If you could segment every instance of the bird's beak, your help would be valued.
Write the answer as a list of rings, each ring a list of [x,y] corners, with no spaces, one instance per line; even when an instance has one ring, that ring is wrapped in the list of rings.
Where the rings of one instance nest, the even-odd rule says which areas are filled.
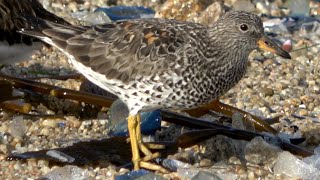
[[[291,57],[288,52],[285,51],[274,42],[265,35],[263,35],[263,37],[259,39],[258,43],[258,47],[263,50],[268,51],[272,53],[276,54],[282,57],[287,59],[291,59]]]

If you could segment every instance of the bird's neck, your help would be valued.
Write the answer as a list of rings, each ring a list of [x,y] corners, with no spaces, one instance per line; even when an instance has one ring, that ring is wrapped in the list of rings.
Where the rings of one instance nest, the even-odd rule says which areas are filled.
[[[210,61],[214,61],[213,65],[222,66],[226,64],[230,64],[239,68],[243,68],[246,67],[248,57],[250,53],[250,50],[246,49],[239,41],[240,40],[224,37],[226,38],[220,38],[226,36],[223,32],[219,32],[221,33],[212,33],[212,35],[209,34],[209,37],[207,41],[206,54],[205,53],[206,58]]]
[[[215,84],[215,88],[216,87],[222,90],[219,92],[219,96],[225,93],[232,87],[239,82],[246,72],[249,53],[241,48],[239,48],[237,44],[231,39],[227,44],[225,39],[218,38],[214,38],[210,37],[211,41],[208,42],[207,51],[206,55],[209,60],[207,67],[208,72],[207,77],[212,77],[211,83]],[[217,76],[217,72],[220,74]]]

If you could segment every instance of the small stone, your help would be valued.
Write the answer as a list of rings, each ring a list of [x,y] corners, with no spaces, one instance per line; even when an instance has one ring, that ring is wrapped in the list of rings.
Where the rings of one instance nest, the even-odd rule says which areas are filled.
[[[237,11],[244,11],[251,12],[255,11],[255,7],[254,6],[250,0],[240,0],[236,1],[233,5],[233,9]]]
[[[212,166],[212,161],[209,159],[204,159],[200,161],[200,167],[208,167]]]
[[[42,166],[41,169],[42,173],[47,173],[51,171],[51,169],[47,166]],[[53,180],[53,179],[52,178],[52,180]]]
[[[1,161],[5,160],[7,156],[5,155],[0,154],[0,161]]]
[[[260,13],[265,14],[269,14],[268,8],[267,8],[266,4],[262,3],[264,2],[259,2],[257,3],[256,4],[256,8]]]
[[[205,180],[203,179],[208,180],[222,180],[220,177],[214,174],[207,172],[203,171],[199,171],[197,175],[196,175],[192,178],[190,179],[193,180]]]
[[[298,98],[288,98],[290,99],[286,99],[285,101],[289,106],[293,106],[297,107],[301,104],[301,100]]]
[[[9,125],[11,135],[16,138],[21,139],[24,137],[26,130],[26,126],[24,122],[23,116],[18,116],[14,118],[13,117],[11,124],[10,122],[10,127]]]
[[[312,90],[314,90],[312,91],[316,93],[320,91],[320,87],[316,85],[314,86],[313,86]]]
[[[68,6],[69,9],[73,12],[77,12],[78,11],[77,4],[76,2],[70,2]]]
[[[65,118],[68,119],[66,120],[72,124],[72,127],[77,128],[79,128],[81,126],[82,122],[78,121],[80,120],[73,116],[69,116]]]
[[[197,14],[201,12],[204,8],[204,7],[200,2],[199,0],[167,0],[163,5],[160,11],[159,16],[163,18],[173,18],[179,20],[186,20],[191,18],[197,16]]]
[[[56,160],[61,161],[59,162],[64,162],[64,163],[66,162],[71,163],[76,159],[64,153],[56,150],[50,150],[46,152],[46,156],[47,155],[55,159]]]
[[[248,180],[253,180],[257,179],[257,176],[256,178],[254,172],[250,171],[248,173],[248,178],[247,176]]]
[[[8,131],[8,126],[4,124],[0,124],[0,132],[4,132]]]
[[[21,164],[19,163],[17,163],[12,167],[16,170],[21,170]]]
[[[286,5],[290,10],[290,15],[293,16],[308,16],[309,14],[310,9],[309,5],[309,1],[305,0],[288,0],[287,2],[286,0]]]
[[[247,161],[254,164],[260,164],[258,165],[266,164],[273,161],[277,156],[278,152],[282,151],[281,150],[280,148],[272,145],[264,141],[263,138],[260,137],[256,137],[247,144],[245,151],[245,156]]]
[[[49,162],[46,160],[39,160],[37,164],[39,167],[45,167],[49,165]]]
[[[267,59],[263,61],[263,65],[265,66],[269,66],[274,64],[274,60],[272,59]]]
[[[290,52],[292,49],[292,41],[291,40],[287,40],[283,43],[282,47],[285,51]]]
[[[311,103],[307,105],[307,109],[310,110],[314,110],[315,106],[315,104],[313,103]]]
[[[57,127],[57,120],[53,120],[47,119],[43,121],[42,124],[43,126],[55,128]]]
[[[218,1],[216,1],[209,6],[200,14],[199,18],[196,19],[196,22],[199,23],[207,25],[209,25],[213,23],[218,20],[221,15],[224,11],[223,4],[222,4]]]
[[[129,173],[130,171],[126,168],[120,168],[119,173],[122,174]]]
[[[299,115],[302,116],[307,116],[308,115],[308,111],[305,109],[299,109],[298,112]]]
[[[318,169],[312,166],[305,163],[290,153],[286,151],[280,153],[277,159],[273,169],[274,169],[274,173],[280,175],[280,174],[284,174],[292,178],[293,179],[299,178],[304,179],[319,179],[320,174]]]
[[[274,94],[274,90],[270,88],[262,88],[262,91],[261,92],[266,96],[273,96]]]
[[[274,85],[277,90],[280,91],[284,89],[283,85],[280,83],[275,83],[275,85]]]
[[[39,134],[44,136],[48,136],[50,133],[49,129],[47,128],[45,128],[41,130]]]
[[[8,150],[6,145],[2,144],[0,144],[0,152],[5,153],[3,154],[7,154]]]
[[[37,160],[33,159],[28,159],[27,162],[27,166],[30,167],[38,165],[37,164]]]
[[[236,106],[240,109],[244,109],[244,103],[242,101],[238,101],[236,104]]]
[[[150,179],[155,180],[165,180],[165,178],[161,176],[151,172],[145,175],[144,175],[141,176],[133,179],[137,180],[152,180]]]
[[[311,86],[315,86],[316,84],[317,83],[313,80],[312,80],[308,82],[308,85]]]
[[[78,19],[87,23],[90,25],[102,24],[109,23],[111,22],[110,18],[108,16],[105,12],[101,11],[96,11],[88,13],[78,15],[77,17]]]

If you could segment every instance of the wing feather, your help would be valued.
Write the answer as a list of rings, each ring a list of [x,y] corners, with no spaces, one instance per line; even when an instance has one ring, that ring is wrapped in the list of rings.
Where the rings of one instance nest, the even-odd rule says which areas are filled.
[[[177,63],[181,63],[181,69],[172,71],[178,74],[183,71],[184,65],[189,59],[186,55],[185,51],[195,51],[188,37],[188,31],[194,31],[195,26],[188,27],[185,23],[180,25],[187,26],[187,28],[176,26],[176,21],[170,20],[144,19],[142,20],[119,21],[111,24],[99,25],[91,27],[83,27],[60,25],[53,23],[48,23],[48,27],[42,29],[43,36],[50,38],[55,45],[64,50],[71,55],[77,60],[97,72],[106,76],[106,78],[121,81],[124,85],[133,80],[137,80],[142,76],[153,77],[158,74],[164,74]],[[32,30],[26,30],[24,34],[32,34]],[[199,24],[199,31],[204,28]]]

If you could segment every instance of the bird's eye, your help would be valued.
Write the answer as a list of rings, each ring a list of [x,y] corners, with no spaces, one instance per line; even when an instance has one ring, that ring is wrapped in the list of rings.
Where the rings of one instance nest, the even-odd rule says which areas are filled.
[[[242,24],[241,23],[240,28],[242,31],[247,31],[248,30],[248,26],[246,24]]]

